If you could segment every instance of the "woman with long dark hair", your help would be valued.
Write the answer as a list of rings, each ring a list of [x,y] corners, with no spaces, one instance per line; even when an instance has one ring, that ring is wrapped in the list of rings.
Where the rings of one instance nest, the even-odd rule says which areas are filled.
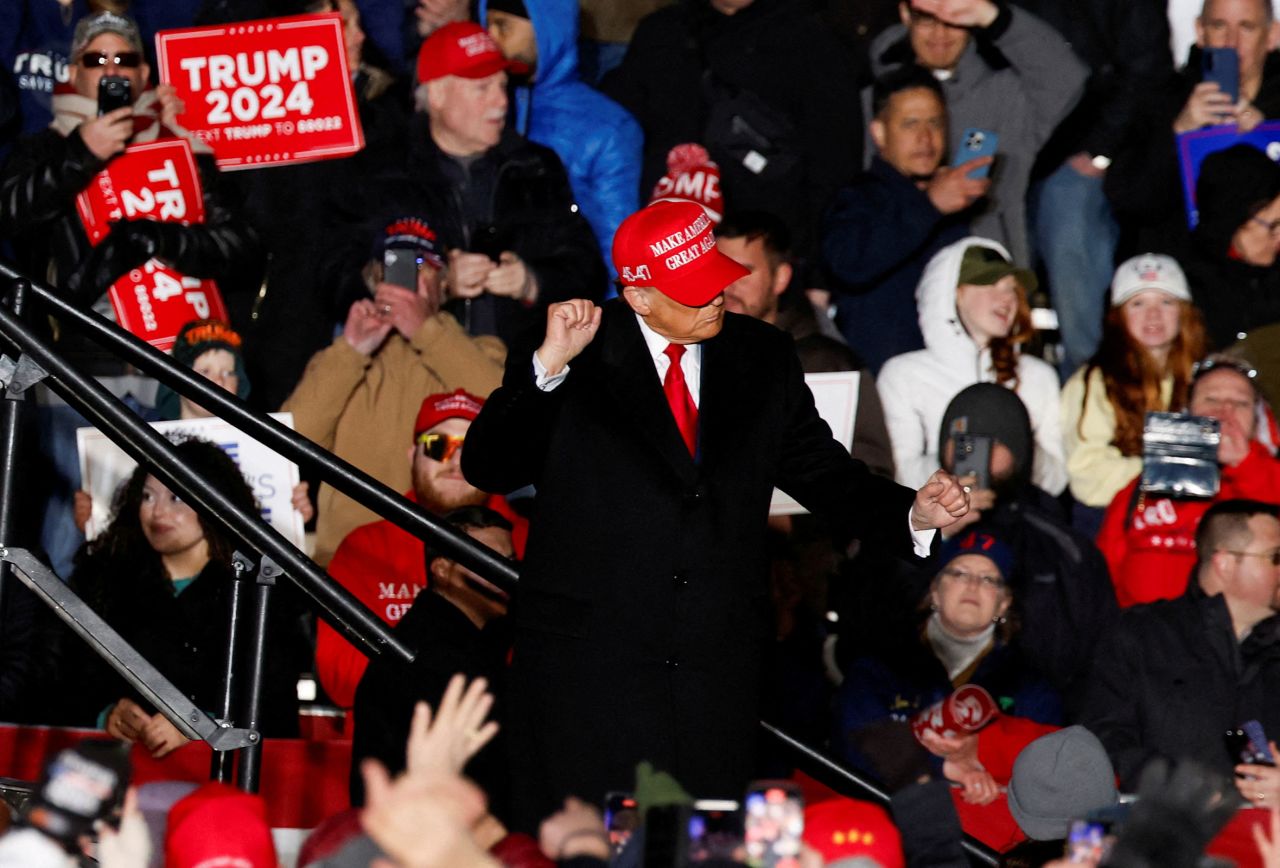
[[[69,584],[99,615],[204,711],[220,715],[233,554],[237,544],[140,465],[116,493],[109,527],[78,551]],[[66,636],[62,667],[66,722],[82,725],[99,725],[118,738],[142,743],[159,757],[186,743],[185,737],[75,637]],[[296,731],[296,706],[292,666],[294,638],[277,594],[269,635],[270,648],[263,687],[264,731],[286,736]],[[184,463],[237,506],[256,514],[258,506],[237,465],[218,445],[192,438],[174,444]]]
[[[1062,415],[1070,489],[1078,504],[1096,511],[1093,522],[1090,513],[1077,510],[1076,524],[1093,531],[1112,498],[1141,472],[1142,436],[1146,412],[1176,410],[1186,405],[1194,364],[1205,352],[1205,332],[1199,312],[1192,304],[1184,272],[1170,256],[1143,253],[1126,261],[1117,270],[1111,286],[1111,306],[1105,318],[1102,341],[1094,357],[1068,380],[1062,392]]]

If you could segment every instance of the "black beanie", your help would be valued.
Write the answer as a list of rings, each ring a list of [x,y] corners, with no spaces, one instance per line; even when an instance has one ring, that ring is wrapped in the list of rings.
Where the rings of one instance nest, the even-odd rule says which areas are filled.
[[[1261,208],[1280,195],[1280,166],[1259,149],[1247,144],[1238,144],[1207,156],[1202,163],[1196,186],[1196,201],[1199,217],[1196,233],[1214,255],[1226,256],[1235,232]]]
[[[1021,480],[1029,478],[1034,455],[1030,420],[1026,407],[1016,393],[1006,387],[992,383],[978,383],[966,387],[953,398],[945,411],[939,434],[939,455],[943,452],[946,442],[955,434],[986,435],[1008,447],[1013,456],[1015,464],[1014,478]]]

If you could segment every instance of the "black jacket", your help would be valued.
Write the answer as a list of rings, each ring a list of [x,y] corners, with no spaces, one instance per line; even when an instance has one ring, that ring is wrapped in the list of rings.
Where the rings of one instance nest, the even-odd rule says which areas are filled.
[[[546,393],[535,386],[530,353],[512,351],[503,386],[492,394],[469,430],[462,470],[473,484],[488,491],[509,491],[533,482],[538,490],[513,618],[517,621],[507,732],[521,766],[512,802],[532,824],[570,792],[591,800],[631,785],[636,761],[647,758],[699,795],[738,794],[751,776],[762,653],[774,634],[769,592],[766,528],[769,499],[775,484],[847,534],[906,555],[911,549],[907,518],[915,493],[869,471],[834,440],[816,412],[790,337],[769,325],[729,313],[719,334],[702,343],[699,456],[695,463],[679,435],[635,316],[623,300],[607,304],[600,329],[559,387]]]
[[[86,147],[76,130],[66,137],[51,129],[20,140],[0,174],[0,234],[12,237],[24,265],[36,278],[51,277],[53,283],[60,286],[91,248],[75,208],[75,198],[108,163],[97,159]],[[196,155],[203,190],[205,223],[186,227],[177,237],[174,249],[166,252],[166,259],[185,275],[217,279],[224,293],[233,292],[256,279],[259,250],[256,236],[237,216],[232,205],[224,196],[211,155]]]
[[[546,304],[573,298],[599,299],[607,278],[596,241],[587,222],[577,211],[565,170],[554,152],[507,130],[498,144],[466,166],[441,152],[430,135],[427,116],[420,114],[412,120],[406,161],[372,178],[358,178],[350,200],[360,202],[342,255],[345,261],[333,271],[341,282],[338,309],[367,294],[359,277],[376,233],[397,217],[414,216],[427,220],[445,248],[490,253],[495,259],[501,250],[513,251],[535,272],[539,287],[538,303],[530,308],[512,299],[488,295],[449,306],[461,324],[473,334],[495,334],[509,343],[526,328],[544,328]]]
[[[33,277],[61,288],[92,249],[76,209],[75,198],[108,163],[95,157],[84,144],[77,129],[65,137],[51,129],[20,139],[0,173],[0,235],[10,238],[20,267]],[[232,202],[224,195],[212,156],[196,155],[203,191],[205,223],[188,226],[168,225],[164,259],[185,275],[215,279],[229,307],[234,307],[236,298],[250,297],[257,287],[262,259],[257,235],[240,219]],[[102,362],[102,353],[87,348],[78,340],[70,351],[84,353],[92,373],[118,373],[118,364]]]
[[[1124,786],[1134,788],[1139,772],[1151,757],[1192,758],[1230,778],[1234,767],[1223,740],[1224,732],[1254,718],[1270,733],[1280,731],[1280,615],[1257,624],[1243,642],[1237,642],[1223,597],[1207,597],[1195,583],[1181,598],[1128,608],[1097,647],[1092,670],[1085,685],[1078,721],[1101,739]]]
[[[915,293],[925,266],[940,249],[968,235],[969,210],[944,216],[914,183],[878,156],[872,159],[869,169],[837,193],[823,221],[821,246],[824,263],[835,279],[830,285],[839,292],[837,322],[851,345],[875,372],[892,356],[924,348]]]
[[[721,169],[725,203],[729,208],[767,210],[785,219],[794,231],[797,253],[808,258],[816,241],[816,225],[832,193],[854,175],[861,163],[862,125],[853,56],[804,4],[788,0],[757,0],[730,17],[713,11],[708,0],[682,0],[647,17],[639,24],[622,64],[602,81],[603,90],[635,116],[645,133],[645,158],[640,195],[646,202],[657,180],[667,172],[667,154],[674,145],[693,141],[707,145]],[[719,151],[705,138],[711,103],[739,91],[750,92],[791,126],[800,166],[791,185],[777,188],[741,165],[741,159]]]
[[[79,560],[69,583],[72,589],[129,643],[201,709],[216,716],[221,714],[231,583],[230,570],[212,560],[183,592],[175,594],[154,553],[128,564],[101,553]],[[262,696],[262,731],[267,736],[289,737],[297,735],[296,681],[304,657],[294,603],[290,602],[289,587],[278,585],[272,596]],[[155,710],[68,628],[63,630],[58,654],[60,707],[53,722],[94,727],[101,711],[127,696],[151,711]]]
[[[370,757],[379,759],[394,776],[405,768],[405,748],[414,706],[420,700],[437,709],[450,679],[457,673],[487,678],[492,692],[500,694],[506,657],[510,647],[510,632],[506,619],[500,619],[478,629],[460,609],[436,593],[426,591],[420,594],[396,627],[396,637],[418,651],[413,664],[403,664],[388,654],[371,659],[356,691],[353,712],[355,723],[352,748],[351,789],[352,805],[363,805],[364,795],[360,761]],[[507,777],[503,743],[501,738],[483,748],[466,767],[467,774],[487,793],[492,813],[504,816]],[[496,720],[502,705],[498,702],[489,716]]]
[[[1201,78],[1200,51],[1193,47],[1186,67],[1182,72],[1170,75],[1140,100],[1127,134],[1113,155],[1114,161],[1106,174],[1105,191],[1120,221],[1137,228],[1130,246],[1134,253],[1149,250],[1177,251],[1185,243],[1187,224],[1182,181],[1173,123]],[[1270,52],[1266,57],[1260,90],[1253,103],[1268,121],[1280,118],[1280,52]],[[1118,256],[1129,255],[1124,249]]]

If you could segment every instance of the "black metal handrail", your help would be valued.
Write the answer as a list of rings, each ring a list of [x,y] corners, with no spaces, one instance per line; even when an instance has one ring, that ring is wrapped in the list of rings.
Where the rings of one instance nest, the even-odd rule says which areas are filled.
[[[282,455],[315,471],[321,480],[410,533],[430,542],[432,547],[509,592],[514,590],[520,576],[513,564],[343,460],[271,418],[254,411],[233,395],[95,313],[81,310],[0,259],[0,276],[28,282],[29,297],[68,325]],[[183,465],[169,442],[130,412],[94,380],[78,372],[49,349],[22,321],[0,304],[0,333],[46,372],[49,387],[98,426],[137,460],[149,463],[164,483],[188,498],[232,534],[276,561],[319,605],[330,621],[369,654],[389,651],[410,662],[414,652],[404,647],[378,618],[274,530],[242,512]],[[858,797],[888,807],[889,795],[872,782],[764,721],[760,724],[768,734]],[[967,834],[962,844],[971,860],[980,865],[998,865],[996,852]]]
[[[518,581],[519,573],[509,561],[357,468],[280,423],[254,411],[233,394],[178,364],[165,354],[93,312],[80,310],[48,287],[30,278],[0,259],[0,276],[29,282],[29,300],[40,304],[64,326],[69,326],[154,378],[230,423],[288,459],[315,471],[319,478],[366,507],[417,537],[430,541],[431,546],[445,556],[463,564],[509,592]]]

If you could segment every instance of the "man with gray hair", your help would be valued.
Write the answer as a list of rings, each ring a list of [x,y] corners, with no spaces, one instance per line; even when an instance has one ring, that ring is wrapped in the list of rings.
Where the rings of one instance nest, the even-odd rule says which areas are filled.
[[[523,329],[544,319],[547,304],[575,297],[601,298],[607,281],[596,240],[574,201],[566,172],[553,150],[529,142],[506,127],[508,71],[519,67],[506,59],[486,31],[474,22],[453,22],[434,31],[423,44],[418,61],[417,116],[413,119],[405,163],[376,178],[360,178],[351,196],[363,218],[383,227],[391,214],[429,214],[446,254],[445,306],[472,335],[493,334],[508,342]],[[363,246],[347,251],[344,273],[358,274],[368,252]]]

